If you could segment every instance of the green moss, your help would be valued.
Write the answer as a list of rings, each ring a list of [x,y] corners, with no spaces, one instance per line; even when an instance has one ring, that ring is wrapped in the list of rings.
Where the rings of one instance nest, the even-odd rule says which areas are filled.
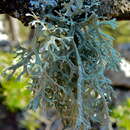
[[[16,81],[16,76],[14,76],[9,80],[7,81],[1,74],[1,77],[0,77],[4,92],[3,90],[3,96],[5,96],[6,97],[4,101],[4,105],[5,103],[9,108],[10,109],[14,111],[17,108],[23,109],[21,108],[23,108],[28,104],[31,97],[31,93],[25,86],[29,85],[28,84],[29,79],[28,78],[24,76],[21,81]],[[0,55],[0,72],[2,75],[3,70],[11,65],[13,60],[14,55],[9,53],[1,52]]]
[[[117,123],[118,127],[119,125],[119,130],[122,130],[124,128],[126,130],[130,130],[130,99],[127,99],[127,101],[121,105],[120,105],[116,107],[112,110],[112,120]]]

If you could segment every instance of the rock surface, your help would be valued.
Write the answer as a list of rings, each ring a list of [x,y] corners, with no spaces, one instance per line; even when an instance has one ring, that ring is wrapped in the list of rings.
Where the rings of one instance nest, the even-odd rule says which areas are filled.
[[[117,47],[119,48],[117,48],[121,54],[122,58],[120,65],[120,69],[121,71],[119,72],[107,71],[106,74],[107,77],[112,80],[112,85],[115,86],[125,87],[130,89],[130,44],[126,43],[128,44],[124,44]]]

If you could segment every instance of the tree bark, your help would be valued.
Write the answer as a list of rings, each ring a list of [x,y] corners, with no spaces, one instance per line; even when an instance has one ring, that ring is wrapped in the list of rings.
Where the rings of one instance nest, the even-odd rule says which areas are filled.
[[[99,14],[101,14],[105,16],[110,19],[111,18],[116,18],[118,20],[129,20],[130,18],[130,0],[99,0],[101,1],[101,5],[99,9]]]
[[[40,13],[41,6],[39,0],[0,0],[0,14],[4,13],[14,17],[18,19],[26,25],[32,20],[32,17],[28,16],[26,16],[27,13],[31,13],[33,12],[37,15],[41,14]],[[118,20],[129,20],[130,18],[130,0],[100,0],[101,2],[100,8],[99,6],[98,9],[98,14],[101,15],[106,16],[108,19],[115,18]],[[36,7],[34,4],[34,2],[37,5]]]
[[[26,25],[32,20],[32,17],[28,17],[24,14],[29,13],[31,12],[31,7],[32,7],[30,2],[32,1],[30,0],[0,0],[0,14],[7,14],[13,17],[18,19]]]

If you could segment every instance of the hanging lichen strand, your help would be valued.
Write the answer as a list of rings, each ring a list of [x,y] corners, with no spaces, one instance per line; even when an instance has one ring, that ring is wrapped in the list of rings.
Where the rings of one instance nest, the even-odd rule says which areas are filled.
[[[105,21],[103,17],[96,15],[97,10],[100,3],[94,0],[50,0],[41,0],[41,4],[38,6],[36,1],[31,3],[33,6],[40,7],[41,14],[25,14],[28,16],[32,16],[35,20],[30,23],[31,26],[35,26],[35,35],[33,39],[29,48],[18,47],[17,56],[19,59],[18,63],[9,68],[9,70],[13,70],[12,75],[19,67],[23,68],[22,73],[17,77],[20,78],[24,73],[28,73],[31,79],[30,88],[33,91],[34,97],[29,106],[30,109],[36,110],[40,104],[44,102],[46,107],[52,107],[57,109],[60,113],[63,119],[65,127],[70,127],[87,130],[91,129],[93,124],[100,124],[107,127],[106,130],[110,129],[109,122],[109,116],[108,103],[111,99],[112,89],[110,85],[111,81],[104,76],[104,69],[117,69],[120,60],[119,55],[112,47],[112,42],[113,38],[103,32],[102,29],[103,26],[109,25],[114,29],[116,25],[115,20]],[[102,19],[100,22],[99,18]]]

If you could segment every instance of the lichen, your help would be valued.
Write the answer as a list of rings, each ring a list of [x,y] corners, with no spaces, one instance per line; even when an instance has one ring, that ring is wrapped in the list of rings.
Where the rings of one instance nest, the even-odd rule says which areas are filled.
[[[93,123],[98,123],[104,125],[110,130],[109,117],[109,113],[108,104],[111,99],[112,93],[111,82],[108,78],[104,76],[105,69],[118,69],[118,64],[120,61],[120,57],[117,51],[113,49],[112,44],[113,38],[103,32],[102,27],[108,25],[115,29],[116,23],[115,19],[105,21],[103,16],[97,15],[97,9],[100,5],[100,1],[96,0],[75,0],[77,1],[69,0],[64,1],[60,0],[55,2],[57,3],[54,6],[51,4],[44,6],[44,11],[38,16],[34,14],[27,15],[35,18],[30,24],[30,26],[35,26],[35,34],[28,49],[27,48],[19,47],[17,52],[17,58],[19,58],[19,62],[7,69],[12,70],[11,77],[20,66],[24,69],[18,77],[19,78],[25,73],[29,74],[31,80],[29,88],[31,89],[34,95],[34,98],[29,105],[28,108],[35,110],[42,105],[45,111],[49,107],[55,107],[60,113],[64,123],[65,127],[71,126],[77,128],[78,130],[81,129],[87,130],[91,129]]]

